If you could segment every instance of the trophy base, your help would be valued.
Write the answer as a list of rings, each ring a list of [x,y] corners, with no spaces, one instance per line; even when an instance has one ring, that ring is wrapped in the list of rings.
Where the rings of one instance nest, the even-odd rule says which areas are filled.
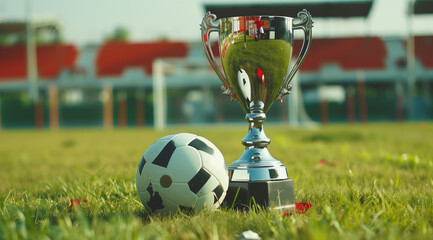
[[[288,178],[289,179],[279,180],[255,181],[239,182],[241,181],[230,181],[228,190],[223,204],[228,207],[234,206],[235,209],[247,209],[252,206],[256,205],[272,209],[287,211],[292,211],[295,207],[294,185],[292,179]]]

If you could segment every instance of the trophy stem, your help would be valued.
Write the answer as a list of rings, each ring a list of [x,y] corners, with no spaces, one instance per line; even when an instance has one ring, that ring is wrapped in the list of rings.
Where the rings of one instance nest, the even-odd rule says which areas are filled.
[[[282,163],[272,157],[267,148],[267,146],[270,142],[270,140],[266,135],[264,131],[263,125],[267,115],[263,111],[264,103],[260,101],[254,101],[250,103],[249,109],[249,113],[247,113],[245,118],[248,123],[249,121],[249,129],[247,135],[242,141],[242,143],[245,147],[244,152],[240,158],[229,166],[230,181],[257,181],[280,180],[288,178],[286,169]]]
[[[266,135],[263,128],[264,121],[266,120],[266,115],[263,111],[264,104],[260,101],[255,101],[251,103],[250,109],[250,113],[246,113],[245,119],[249,124],[249,129],[246,137],[242,140],[242,144],[248,149],[253,148],[264,148],[270,143],[270,139]]]

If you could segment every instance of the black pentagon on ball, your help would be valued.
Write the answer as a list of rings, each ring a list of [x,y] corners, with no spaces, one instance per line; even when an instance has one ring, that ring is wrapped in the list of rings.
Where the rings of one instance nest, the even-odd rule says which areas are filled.
[[[179,205],[179,210],[184,213],[187,214],[193,214],[194,212],[194,208],[185,206]]]
[[[149,207],[153,212],[159,209],[163,209],[164,208],[163,201],[161,197],[158,192],[154,192],[156,193],[152,195],[150,199],[147,203],[147,204]]]
[[[167,144],[161,151],[159,154],[152,163],[159,166],[166,168],[167,168],[169,162],[172,155],[176,148],[176,147],[173,141],[171,141],[167,143]]]
[[[221,184],[220,184],[213,190],[214,196],[214,203],[218,202],[222,195],[224,191],[224,190]]]
[[[214,149],[210,147],[204,142],[199,139],[196,138],[187,145],[190,146],[200,151],[202,151],[210,154],[214,154]]]
[[[148,202],[147,203],[148,206],[152,211],[153,212],[158,209],[162,209],[164,208],[163,201],[161,197],[158,192],[154,192],[153,189],[151,182],[148,186],[147,190],[151,196]]]
[[[140,176],[142,173],[143,168],[146,163],[146,161],[144,157],[144,155],[141,159],[140,163],[139,164],[139,170]]]
[[[202,168],[197,172],[197,173],[188,183],[188,185],[190,189],[193,193],[197,194],[199,191],[206,183],[211,176],[211,175],[206,169]]]

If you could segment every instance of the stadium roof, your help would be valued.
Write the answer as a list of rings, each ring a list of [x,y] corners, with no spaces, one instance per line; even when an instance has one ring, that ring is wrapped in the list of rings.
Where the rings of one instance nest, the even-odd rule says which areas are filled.
[[[433,14],[433,0],[416,0],[414,4],[414,14]]]
[[[236,16],[259,15],[291,16],[295,17],[299,11],[305,8],[315,17],[327,18],[334,17],[341,17],[345,18],[350,17],[367,17],[373,4],[373,0],[356,0],[354,1],[343,0],[339,1],[308,1],[298,2],[276,3],[267,3],[257,4],[253,3],[249,4],[204,4],[205,12],[209,11],[216,15],[218,18],[222,18]]]
[[[14,33],[25,32],[26,28],[27,22],[23,21],[1,21],[0,24],[0,33]],[[59,22],[56,20],[38,20],[40,21],[35,21],[31,23],[32,28],[37,30],[40,29],[51,29],[55,30],[59,32],[61,27],[60,26]]]

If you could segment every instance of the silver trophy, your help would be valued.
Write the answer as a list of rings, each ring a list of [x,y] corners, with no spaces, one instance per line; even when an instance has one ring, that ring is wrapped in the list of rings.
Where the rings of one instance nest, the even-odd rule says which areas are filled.
[[[288,177],[287,170],[281,162],[273,158],[266,147],[270,142],[264,131],[263,124],[266,119],[266,114],[272,104],[276,100],[282,101],[282,97],[290,93],[291,88],[289,84],[305,58],[310,46],[313,20],[309,12],[304,9],[296,18],[277,16],[241,16],[218,19],[215,15],[208,12],[201,23],[201,33],[204,50],[211,65],[223,83],[222,89],[224,94],[239,102],[246,115],[245,119],[249,124],[249,129],[247,135],[242,141],[245,149],[241,157],[230,165],[229,170],[230,183],[226,199],[228,205],[247,206],[253,202],[270,208],[281,209],[289,209],[295,207],[293,180]],[[301,28],[304,33],[304,41],[298,57],[292,68],[289,67],[292,54],[294,36],[293,31]],[[218,33],[218,45],[221,64],[218,64],[211,47],[210,35],[213,31]]]

